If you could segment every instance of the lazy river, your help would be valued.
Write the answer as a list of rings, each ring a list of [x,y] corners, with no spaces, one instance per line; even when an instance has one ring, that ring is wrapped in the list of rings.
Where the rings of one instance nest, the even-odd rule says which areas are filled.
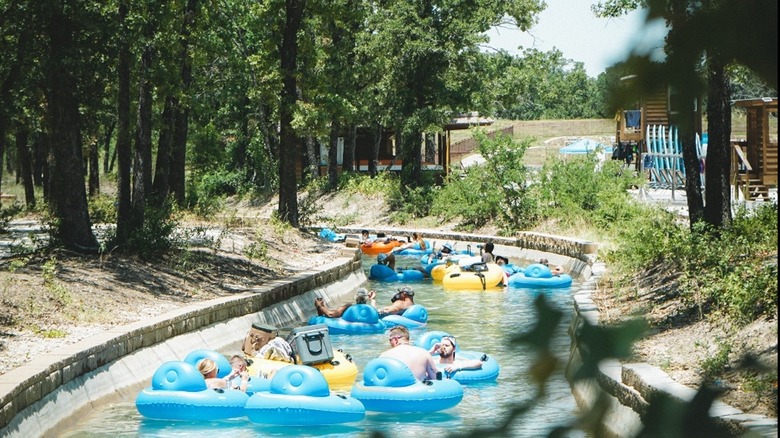
[[[527,368],[533,360],[533,351],[527,348],[509,345],[508,335],[525,332],[535,325],[536,317],[532,304],[537,294],[544,293],[552,304],[564,312],[565,316],[556,333],[554,347],[559,358],[565,358],[569,351],[569,339],[566,328],[572,315],[572,292],[578,285],[562,289],[531,289],[513,288],[482,291],[445,291],[443,287],[429,281],[410,284],[415,290],[415,302],[426,307],[429,313],[428,327],[412,330],[412,342],[427,330],[442,330],[454,335],[462,349],[486,352],[497,360],[502,370],[496,382],[466,385],[463,401],[454,408],[440,412],[423,414],[395,414],[368,412],[361,422],[332,426],[283,427],[253,424],[246,418],[220,421],[196,422],[152,420],[143,418],[135,409],[134,398],[97,407],[72,428],[59,431],[58,435],[70,437],[109,437],[132,436],[157,437],[203,437],[308,436],[368,437],[372,431],[381,431],[387,436],[446,436],[452,433],[465,433],[475,428],[493,425],[504,419],[512,405],[532,398],[536,390],[535,383],[529,378]],[[577,407],[567,382],[560,372],[548,384],[546,397],[529,412],[514,421],[511,436],[530,437],[545,435],[554,427],[568,423],[576,416]],[[368,361],[390,347],[385,333],[368,335],[329,335],[334,349],[341,349],[352,356],[360,371],[357,378],[362,380],[362,371]],[[377,291],[377,305],[389,304],[390,298],[403,283],[383,283],[370,281],[364,286]],[[417,258],[399,258],[398,266],[411,266]],[[366,273],[375,258],[364,257],[363,265]],[[223,354],[240,353],[240,342]],[[160,364],[148,364],[154,368]]]

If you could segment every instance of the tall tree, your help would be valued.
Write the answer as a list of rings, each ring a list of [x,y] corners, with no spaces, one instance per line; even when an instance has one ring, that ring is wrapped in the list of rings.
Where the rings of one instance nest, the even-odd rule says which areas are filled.
[[[171,166],[169,175],[170,181],[170,190],[179,205],[184,205],[186,193],[185,186],[185,176],[187,141],[189,129],[189,111],[190,101],[180,101],[175,111],[175,128],[173,134],[173,148],[171,158]],[[198,17],[199,7],[199,0],[186,0],[183,16],[181,31],[179,36],[180,48],[179,55],[181,88],[183,96],[190,96],[192,81],[192,57],[191,48],[192,34]]]
[[[53,236],[61,241],[66,248],[82,252],[94,252],[98,250],[97,241],[92,231],[87,205],[82,152],[81,148],[82,142],[79,119],[79,102],[77,98],[77,83],[74,72],[79,72],[85,67],[82,53],[76,43],[75,35],[79,27],[71,15],[80,9],[78,2],[48,2],[43,8],[45,20],[44,33],[48,47],[46,64],[44,68],[46,82],[45,91],[47,103],[47,116],[51,145],[49,152],[50,178],[50,186],[49,211],[58,222],[53,231]]]
[[[377,89],[381,94],[381,103],[388,114],[390,124],[397,127],[396,135],[400,138],[401,156],[403,160],[402,188],[422,185],[421,162],[422,132],[438,129],[455,112],[462,111],[472,105],[474,93],[481,88],[480,76],[473,74],[470,61],[478,51],[478,45],[487,40],[483,33],[510,17],[517,27],[526,31],[533,23],[536,15],[544,6],[542,2],[531,0],[468,3],[430,0],[421,1],[401,0],[394,2],[373,2],[370,9],[375,11],[370,25],[372,38],[369,48],[376,55],[384,54],[380,70],[385,72]]]
[[[280,136],[278,172],[279,180],[279,207],[278,212],[279,218],[295,227],[299,227],[299,218],[297,192],[296,160],[298,159],[298,146],[300,141],[293,127],[293,115],[297,98],[297,76],[298,36],[306,5],[306,0],[285,0],[285,23],[282,34],[281,53],[280,58],[281,64],[282,86],[280,97]]]
[[[131,104],[130,90],[131,72],[131,57],[129,12],[130,0],[119,0],[118,9],[118,28],[119,32],[118,45],[118,65],[117,70],[118,74],[117,117],[117,139],[115,148],[117,152],[117,226],[116,237],[117,243],[122,244],[126,243],[132,230],[131,187],[131,159],[132,161],[130,122]]]

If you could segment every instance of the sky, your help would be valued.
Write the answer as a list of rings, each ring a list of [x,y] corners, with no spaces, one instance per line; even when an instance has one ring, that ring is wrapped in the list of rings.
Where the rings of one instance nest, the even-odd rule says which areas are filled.
[[[596,77],[607,68],[628,55],[632,47],[638,44],[644,49],[661,47],[663,40],[663,27],[660,22],[645,36],[637,30],[642,28],[646,14],[641,9],[620,17],[608,19],[595,17],[590,7],[596,0],[547,0],[547,7],[539,16],[538,23],[529,31],[524,33],[515,29],[495,28],[487,33],[491,40],[486,46],[496,49],[503,49],[514,55],[522,54],[518,46],[546,51],[556,48],[563,53],[564,58],[583,63],[588,76]]]

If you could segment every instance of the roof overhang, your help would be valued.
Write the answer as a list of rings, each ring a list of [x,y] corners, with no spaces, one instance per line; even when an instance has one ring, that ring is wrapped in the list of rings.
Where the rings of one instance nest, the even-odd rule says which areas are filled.
[[[491,125],[495,122],[493,119],[480,116],[477,112],[472,112],[465,114],[460,114],[450,119],[448,123],[444,125],[444,130],[459,130],[468,129],[475,126],[487,126]]]

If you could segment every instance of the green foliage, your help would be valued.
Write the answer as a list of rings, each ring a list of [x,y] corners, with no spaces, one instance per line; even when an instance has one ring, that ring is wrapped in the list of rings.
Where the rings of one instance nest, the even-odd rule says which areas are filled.
[[[529,174],[522,160],[529,141],[516,143],[511,137],[499,134],[492,138],[480,131],[476,131],[475,136],[479,145],[478,150],[485,160],[483,164],[469,167],[462,172],[453,172],[445,185],[434,198],[431,212],[446,220],[460,218],[462,227],[478,227],[494,220],[506,229],[515,229],[530,226],[535,218],[535,200],[529,197],[528,184]]]
[[[187,188],[187,205],[197,213],[202,216],[207,217],[221,209],[223,204],[222,199],[227,196],[243,193],[249,189],[249,185],[245,181],[243,173],[239,171],[229,171],[223,168],[217,168],[199,175],[195,175],[189,180]]]
[[[597,84],[596,80],[588,77],[582,63],[563,58],[563,53],[555,49],[545,52],[534,49],[526,49],[521,56],[514,56],[502,51],[497,53],[484,54],[482,59],[490,85],[486,87],[485,94],[492,96],[494,112],[498,117],[519,120],[558,119],[579,119],[604,117],[605,111],[599,105]]]
[[[725,370],[729,363],[729,355],[731,352],[731,343],[718,340],[717,342],[718,348],[715,354],[704,359],[701,364],[701,365],[705,379],[710,379]]]
[[[430,212],[432,202],[439,189],[430,182],[420,187],[405,187],[398,185],[391,192],[387,200],[391,210],[390,216],[392,221],[402,224],[406,223],[412,219],[426,217]]]
[[[103,194],[93,196],[88,198],[88,207],[90,218],[93,224],[104,223],[111,224],[116,223],[117,217],[116,197]]]
[[[42,265],[42,271],[43,283],[52,295],[53,300],[60,306],[66,306],[72,302],[72,297],[66,287],[57,281],[56,274],[58,263],[57,258],[52,257]]]
[[[143,227],[135,231],[128,237],[127,248],[131,252],[139,254],[144,259],[155,259],[174,249],[184,247],[184,242],[175,232],[179,224],[179,213],[174,207],[172,202],[168,201],[163,206],[159,208],[147,206],[145,214]]]
[[[609,160],[597,165],[594,154],[589,154],[583,157],[564,159],[554,157],[547,160],[537,177],[539,182],[533,189],[538,200],[540,208],[539,215],[543,218],[556,218],[565,224],[580,220],[584,217],[593,222],[598,227],[610,227],[620,225],[643,213],[637,203],[632,202],[626,190],[632,186],[637,186],[642,183],[628,171],[624,170],[620,162]]]
[[[346,172],[341,174],[339,184],[340,189],[349,193],[356,193],[371,197],[374,196],[380,196],[385,197],[391,195],[397,187],[399,183],[398,179],[393,173],[387,172],[379,172],[376,176],[372,177],[366,173],[360,173]]]
[[[656,264],[665,263],[681,273],[683,286],[680,290],[684,297],[704,310],[711,307],[739,323],[747,323],[763,315],[773,315],[777,310],[777,205],[767,202],[753,210],[739,210],[735,216],[732,225],[716,232],[703,223],[698,224],[692,229],[679,224],[671,213],[648,210],[646,216],[624,224],[618,234],[619,248],[606,255],[607,261],[625,272],[636,272]]]

